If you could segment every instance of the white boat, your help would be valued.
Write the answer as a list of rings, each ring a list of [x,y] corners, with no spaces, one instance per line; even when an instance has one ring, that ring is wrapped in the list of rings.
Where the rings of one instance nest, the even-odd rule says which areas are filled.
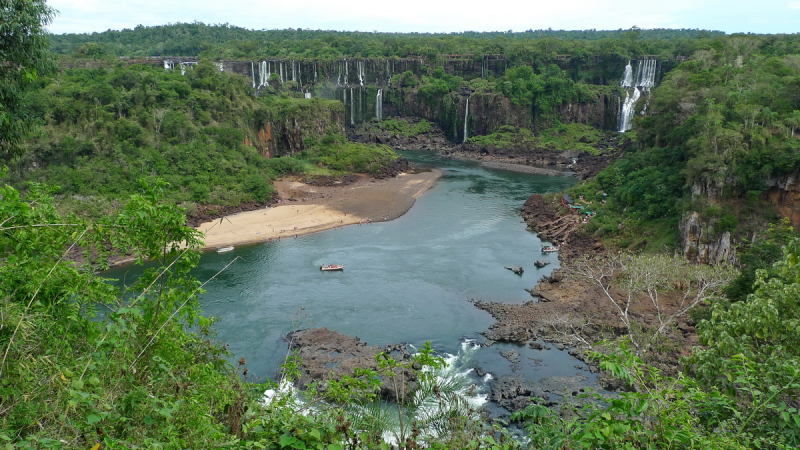
[[[216,248],[216,252],[219,253],[228,252],[234,250],[234,246],[228,246],[224,247],[220,247]]]
[[[545,253],[551,252],[555,252],[559,250],[560,246],[550,246],[542,248],[542,252]]]
[[[323,271],[343,271],[343,265],[340,265],[331,264],[327,265],[324,265],[320,266],[320,270]]]

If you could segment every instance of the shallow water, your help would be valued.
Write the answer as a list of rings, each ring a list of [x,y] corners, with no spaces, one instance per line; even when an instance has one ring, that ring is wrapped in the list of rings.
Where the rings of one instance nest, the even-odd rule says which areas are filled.
[[[532,299],[524,289],[533,287],[541,276],[550,274],[558,265],[557,254],[541,254],[544,243],[527,230],[518,212],[530,194],[560,191],[575,183],[574,178],[537,175],[484,168],[475,163],[443,159],[430,153],[406,153],[411,161],[441,168],[444,174],[430,190],[420,197],[408,213],[394,221],[351,226],[291,239],[238,247],[233,252],[204,254],[195,275],[202,281],[211,277],[237,256],[238,260],[209,284],[200,300],[204,315],[217,317],[216,330],[220,341],[228,342],[233,360],[246,357],[249,373],[262,379],[273,378],[287,351],[282,336],[293,329],[321,326],[359,338],[371,345],[405,342],[418,346],[429,340],[438,352],[456,354],[465,339],[485,340],[478,334],[494,322],[490,315],[472,306],[472,299],[521,303]],[[545,376],[575,374],[577,361],[560,350],[535,351],[520,347],[524,363],[517,373],[533,379]],[[477,365],[496,374],[512,373],[510,363],[498,355],[507,345],[484,346],[474,357]],[[138,270],[130,267],[107,272],[109,277],[135,276]],[[321,264],[345,264],[343,272],[320,272]],[[518,277],[503,266],[524,266],[525,273]],[[537,270],[532,263],[541,258],[553,264]]]

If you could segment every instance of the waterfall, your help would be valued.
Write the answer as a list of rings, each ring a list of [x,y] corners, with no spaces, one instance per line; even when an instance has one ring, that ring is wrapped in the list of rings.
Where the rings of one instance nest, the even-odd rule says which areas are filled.
[[[297,81],[296,78],[295,61],[293,60],[291,61],[292,77],[292,81]]]
[[[378,89],[376,97],[375,114],[376,117],[378,121],[382,120],[382,89]]]
[[[255,78],[255,74],[254,63],[255,62],[251,61],[251,69],[252,87],[254,88],[256,87]]]
[[[647,88],[653,87],[655,84],[656,66],[657,60],[642,60],[644,61],[639,61],[637,71],[635,87],[636,86]]]
[[[174,63],[171,61],[165,60],[163,61],[164,69],[167,70],[173,70],[174,68]]]
[[[263,61],[260,63],[259,78],[260,78],[259,87],[264,87],[269,85],[269,79],[271,75],[270,66],[269,61]]]
[[[354,125],[354,117],[353,98],[353,91],[351,86],[350,91],[350,111],[351,125]]]
[[[468,123],[469,107],[469,103],[471,96],[471,95],[467,98],[466,103],[465,112],[464,125],[464,129],[463,140],[464,144],[467,141],[468,137]]]
[[[620,85],[622,87],[628,88],[632,86],[632,67],[630,61],[629,61],[624,70],[623,78]]]
[[[641,97],[641,93],[638,87],[633,87],[632,89],[626,90],[626,97],[624,103],[622,104],[619,123],[619,132],[629,131],[632,127],[631,120],[634,113],[634,108],[636,101]]]
[[[365,85],[364,84],[363,73],[364,69],[363,65],[363,61],[358,61],[357,64],[359,81],[361,86]]]
[[[311,99],[312,97],[312,93],[310,92],[305,92],[304,94],[304,98],[307,99]]]
[[[348,66],[346,58],[344,61],[344,84],[347,85],[348,85]]]
[[[655,79],[657,71],[657,60],[639,60],[636,64],[637,66],[635,76],[630,60],[625,68],[620,86],[625,89],[625,99],[620,108],[618,124],[619,123],[618,131],[622,133],[628,131],[632,128],[632,118],[635,111],[635,104],[641,97],[643,92],[649,101],[649,92],[651,87],[655,86]]]
[[[284,66],[283,61],[280,61],[279,64],[279,74],[281,83],[285,82],[284,81],[284,76],[283,74],[284,70]]]

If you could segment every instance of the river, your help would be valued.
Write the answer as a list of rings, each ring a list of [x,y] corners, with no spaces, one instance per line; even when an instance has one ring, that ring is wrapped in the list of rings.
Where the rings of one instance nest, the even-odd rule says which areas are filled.
[[[472,306],[472,299],[521,303],[532,299],[524,289],[533,287],[540,278],[559,266],[556,254],[542,254],[541,247],[549,245],[527,230],[518,212],[530,194],[560,191],[576,183],[570,176],[547,176],[484,168],[476,163],[445,159],[428,152],[409,152],[404,154],[411,162],[440,168],[444,173],[434,186],[417,200],[411,211],[393,221],[351,226],[290,239],[239,247],[230,253],[205,253],[195,274],[202,282],[212,277],[234,258],[239,259],[207,285],[200,302],[204,315],[219,318],[214,326],[219,340],[228,343],[234,361],[244,356],[251,376],[273,379],[288,350],[282,336],[295,328],[324,327],[359,338],[372,346],[405,342],[418,346],[428,340],[437,352],[456,354],[466,338],[484,342],[479,334],[494,322],[489,314]],[[530,379],[575,373],[576,359],[559,350],[536,351],[509,344],[498,344],[478,350],[473,363],[497,376],[512,373],[512,365],[498,353],[513,347],[523,355],[513,371]],[[140,271],[133,266],[109,271],[106,276],[118,278],[134,276]],[[345,264],[343,272],[320,272],[320,264]],[[524,266],[525,272],[519,277],[503,266]],[[541,258],[552,263],[539,270],[532,263]]]

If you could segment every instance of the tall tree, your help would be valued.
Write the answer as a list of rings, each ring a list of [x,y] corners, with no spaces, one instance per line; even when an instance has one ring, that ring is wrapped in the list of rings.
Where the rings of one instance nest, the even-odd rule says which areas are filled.
[[[26,87],[34,82],[41,74],[55,70],[56,62],[49,48],[48,33],[45,28],[50,23],[57,12],[46,5],[45,0],[0,0],[0,158],[7,159],[24,153],[21,143],[25,136],[30,133],[35,122],[25,110],[23,104],[23,94]]]

